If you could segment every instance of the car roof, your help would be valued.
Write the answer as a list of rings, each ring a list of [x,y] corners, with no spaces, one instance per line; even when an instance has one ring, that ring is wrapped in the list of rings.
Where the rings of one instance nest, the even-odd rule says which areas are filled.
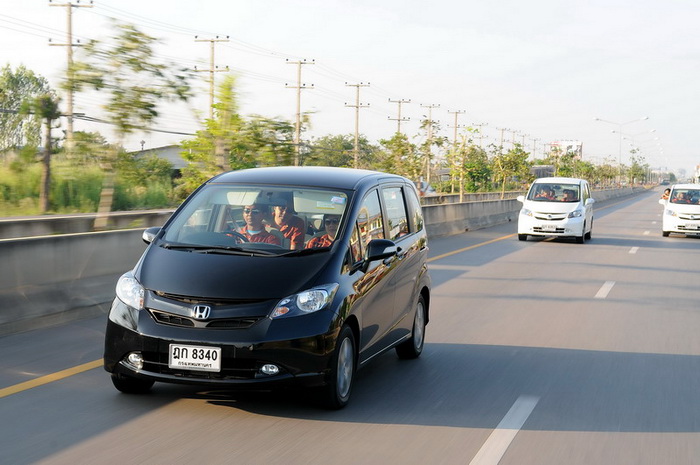
[[[277,167],[254,168],[227,172],[213,178],[207,183],[243,183],[306,186],[340,189],[356,189],[362,184],[375,184],[381,180],[390,180],[402,182],[407,182],[405,178],[397,175],[375,171],[349,168],[311,166],[307,167],[284,166]]]
[[[559,184],[557,183],[564,184],[578,184],[582,182],[588,182],[580,178],[564,177],[546,177],[544,178],[539,178],[534,181],[533,180],[533,184],[538,183],[548,183]]]
[[[685,183],[683,184],[675,184],[671,186],[671,189],[700,189],[700,184],[689,183]]]

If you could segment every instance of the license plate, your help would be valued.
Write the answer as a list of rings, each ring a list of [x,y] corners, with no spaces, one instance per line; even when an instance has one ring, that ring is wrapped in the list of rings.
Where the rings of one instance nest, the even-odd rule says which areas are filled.
[[[556,229],[556,225],[550,224],[545,224],[541,226],[542,230],[547,231],[555,231]]]
[[[221,348],[215,347],[169,344],[169,367],[175,369],[193,370],[198,371],[219,372],[221,369]]]
[[[699,228],[699,225],[695,224],[686,224],[685,227],[685,229],[696,230]]]

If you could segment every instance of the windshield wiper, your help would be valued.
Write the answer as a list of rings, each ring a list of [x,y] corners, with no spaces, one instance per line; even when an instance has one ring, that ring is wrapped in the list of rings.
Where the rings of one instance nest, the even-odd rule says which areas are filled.
[[[326,252],[330,250],[330,247],[320,247],[318,248],[314,248],[295,250],[282,254],[280,255],[286,257],[293,256],[295,257],[309,255],[322,252]]]
[[[275,253],[266,250],[250,249],[232,246],[203,245],[183,244],[173,244],[165,243],[161,246],[166,249],[179,250],[187,250],[199,253],[214,253],[238,255],[246,255],[250,256],[257,255],[265,255],[263,256],[275,255]]]

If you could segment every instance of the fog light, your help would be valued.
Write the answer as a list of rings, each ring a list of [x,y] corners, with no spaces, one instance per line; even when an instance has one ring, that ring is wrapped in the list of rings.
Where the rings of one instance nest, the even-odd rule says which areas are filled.
[[[268,375],[275,375],[279,373],[279,367],[273,364],[266,364],[262,366],[261,371],[263,374]]]
[[[126,358],[126,363],[132,367],[137,370],[142,370],[144,363],[144,359],[141,353],[133,352],[128,354]]]

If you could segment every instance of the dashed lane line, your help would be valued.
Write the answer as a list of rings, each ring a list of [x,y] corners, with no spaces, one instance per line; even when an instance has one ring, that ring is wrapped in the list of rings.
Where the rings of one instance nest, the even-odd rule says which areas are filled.
[[[521,395],[516,401],[482,446],[470,463],[470,465],[497,465],[502,458],[509,446],[532,412],[539,401],[539,397]]]

